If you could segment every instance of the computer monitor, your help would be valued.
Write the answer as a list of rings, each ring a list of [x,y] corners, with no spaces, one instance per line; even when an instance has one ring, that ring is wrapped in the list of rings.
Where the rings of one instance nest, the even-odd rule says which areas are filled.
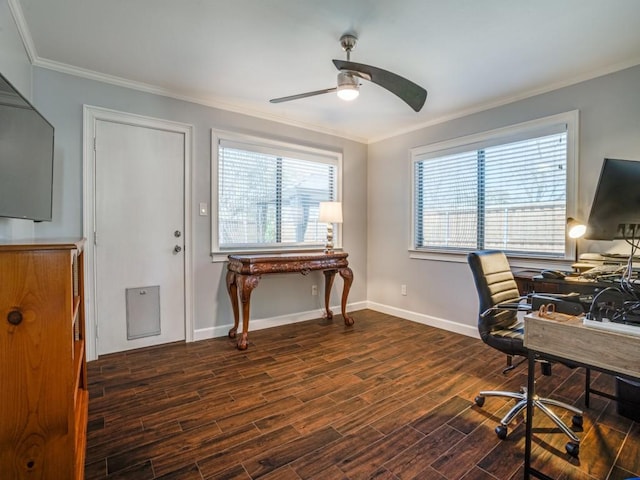
[[[593,240],[610,240],[635,237],[636,241],[640,236],[640,161],[613,159],[605,158],[602,167],[590,213],[585,238]]]

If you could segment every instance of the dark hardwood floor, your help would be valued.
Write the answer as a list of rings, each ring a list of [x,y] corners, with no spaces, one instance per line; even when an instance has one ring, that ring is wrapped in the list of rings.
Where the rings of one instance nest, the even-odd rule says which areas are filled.
[[[479,389],[517,389],[526,383],[526,363],[506,375],[500,374],[506,358],[478,340],[368,310],[354,312],[355,327],[345,328],[339,315],[330,323],[320,319],[250,333],[250,349],[240,353],[228,338],[161,346],[105,356],[89,364],[90,408],[86,470],[86,479],[349,479],[506,480],[523,478],[524,425],[520,419],[503,442],[492,431],[513,401],[489,397],[482,409],[472,402]],[[561,480],[622,479],[640,475],[640,425],[616,414],[615,403],[593,396],[592,407],[585,412],[580,458],[574,460],[563,451],[566,438],[541,414],[535,416],[534,466]],[[538,393],[582,406],[584,371],[554,365],[553,376],[538,378]],[[595,381],[600,389],[613,391],[613,378],[601,374]]]

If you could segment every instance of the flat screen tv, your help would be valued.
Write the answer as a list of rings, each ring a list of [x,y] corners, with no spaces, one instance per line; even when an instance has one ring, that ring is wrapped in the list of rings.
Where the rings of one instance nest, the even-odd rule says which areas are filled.
[[[602,167],[588,221],[587,231],[584,237],[594,240],[611,240],[635,237],[636,241],[640,236],[640,161],[612,159],[605,158]]]
[[[39,221],[52,221],[53,163],[54,143],[54,127],[0,74],[0,217],[18,218]]]

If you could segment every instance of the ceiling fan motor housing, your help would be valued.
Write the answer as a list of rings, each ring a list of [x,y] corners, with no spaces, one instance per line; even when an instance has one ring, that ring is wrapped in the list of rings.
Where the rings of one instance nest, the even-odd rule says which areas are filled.
[[[355,47],[357,41],[357,37],[355,35],[349,34],[345,34],[340,38],[340,42],[343,49],[345,51],[346,51],[348,55]]]

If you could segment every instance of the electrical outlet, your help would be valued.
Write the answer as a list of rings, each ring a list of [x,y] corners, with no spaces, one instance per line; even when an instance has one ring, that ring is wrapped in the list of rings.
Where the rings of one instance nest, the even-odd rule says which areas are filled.
[[[407,294],[407,286],[404,284],[402,284],[401,287],[401,295],[406,296]]]
[[[311,290],[311,291],[312,296],[317,296],[318,294],[318,289],[317,285],[312,285]]]

